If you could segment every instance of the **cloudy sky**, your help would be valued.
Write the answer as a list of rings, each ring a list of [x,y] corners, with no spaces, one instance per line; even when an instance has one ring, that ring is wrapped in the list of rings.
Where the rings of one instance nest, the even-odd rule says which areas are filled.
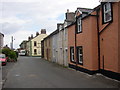
[[[11,38],[11,36],[13,36],[15,40],[14,41],[14,48],[19,48],[19,44],[24,40],[27,40],[29,35],[33,34],[35,36],[36,31],[39,31],[39,33],[41,29],[45,29],[47,30],[47,34],[49,34],[55,30],[56,30],[56,27],[57,23],[63,23],[63,22],[65,18],[65,14],[68,8],[70,12],[74,12],[77,8],[78,7],[89,8],[93,8],[99,5],[99,0],[0,0],[0,27],[2,31],[0,31],[1,32],[5,35],[4,40],[4,45],[6,45],[10,46]]]

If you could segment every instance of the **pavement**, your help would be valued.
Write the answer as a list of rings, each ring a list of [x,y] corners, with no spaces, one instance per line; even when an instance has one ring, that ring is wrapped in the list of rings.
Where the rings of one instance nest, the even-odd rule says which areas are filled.
[[[100,74],[94,75],[89,75],[85,73],[68,68],[65,68],[59,65],[45,60],[37,57],[19,57],[18,60],[18,62],[14,63],[15,64],[11,66],[13,67],[8,71],[6,78],[6,80],[3,86],[3,88],[120,88],[120,82],[112,79],[110,79]]]
[[[2,66],[0,66],[0,89],[2,89]]]
[[[5,66],[1,66],[0,69],[0,89],[2,89],[7,79],[7,75],[10,70],[11,70],[15,63],[13,62],[7,62],[7,65]]]

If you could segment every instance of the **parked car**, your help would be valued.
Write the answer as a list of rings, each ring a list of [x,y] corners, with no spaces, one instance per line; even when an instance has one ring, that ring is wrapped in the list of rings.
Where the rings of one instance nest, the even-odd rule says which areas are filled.
[[[0,62],[2,66],[6,65],[7,63],[7,59],[5,55],[6,54],[0,54]]]
[[[26,56],[26,50],[20,50],[19,55],[22,56]]]

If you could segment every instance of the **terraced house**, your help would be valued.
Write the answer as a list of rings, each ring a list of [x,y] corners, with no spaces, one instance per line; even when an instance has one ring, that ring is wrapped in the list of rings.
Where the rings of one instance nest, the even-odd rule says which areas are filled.
[[[66,20],[65,18],[64,23],[58,23],[57,25],[57,29],[53,32],[47,37],[42,41],[42,46],[43,46],[42,50],[43,54],[42,54],[43,56],[42,57],[50,61],[66,66],[68,66],[68,32],[66,27],[72,23],[73,21],[74,23],[75,18],[75,16],[74,18],[75,13],[71,12],[70,13],[68,9],[66,13],[65,12]]]
[[[68,53],[69,59],[68,57],[69,63],[69,67],[85,72],[90,74],[94,74],[98,72],[103,74],[109,77],[120,80],[120,56],[120,40],[119,42],[120,36],[120,2],[105,2],[103,3],[92,10],[89,11],[89,9],[78,8],[76,12],[76,22],[68,26]]]
[[[46,29],[41,29],[40,35],[39,32],[36,32],[36,36],[34,38],[33,35],[31,36],[29,44],[30,48],[29,47],[30,51],[30,56],[41,56],[41,42],[46,36],[47,38]]]
[[[58,63],[65,66],[68,66],[68,30],[69,29],[65,28],[75,21],[75,13],[73,12],[69,12],[69,8],[65,14],[66,18],[67,19],[65,19],[63,24],[57,24],[58,30],[59,30],[58,37],[58,58],[59,62]]]
[[[74,12],[76,13],[70,13],[68,9],[66,15],[66,20],[62,23],[58,23],[57,26],[57,30],[56,30],[52,33],[45,39],[42,42],[43,49],[42,49],[44,53],[44,58],[49,60],[60,64],[66,66],[70,66],[68,67],[73,68],[80,71],[85,72],[92,75],[96,73],[102,73],[102,74],[115,79],[120,80],[120,31],[120,2],[102,2],[101,4],[93,9],[83,8],[76,8],[78,9]],[[50,43],[48,48],[48,43]]]

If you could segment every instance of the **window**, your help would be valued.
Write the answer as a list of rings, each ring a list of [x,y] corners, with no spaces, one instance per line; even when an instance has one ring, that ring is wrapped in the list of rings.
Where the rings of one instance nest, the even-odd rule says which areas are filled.
[[[34,46],[37,46],[37,42],[35,40],[34,42]]]
[[[82,31],[82,21],[80,17],[77,22],[77,27],[78,25],[77,29],[77,33],[83,32]]]
[[[62,30],[62,25],[60,25],[59,28],[59,30]]]
[[[37,49],[34,49],[34,53],[36,56],[37,52]]]
[[[83,65],[83,50],[82,46],[78,47],[77,48],[77,59],[79,64]]]
[[[64,28],[67,27],[67,22],[64,22]]]
[[[73,63],[74,61],[74,47],[70,47],[70,59]]]
[[[103,6],[103,20],[104,22],[102,23],[106,23],[111,21],[112,19],[112,10],[111,5],[112,7],[111,3],[107,2],[109,3],[105,3]]]

